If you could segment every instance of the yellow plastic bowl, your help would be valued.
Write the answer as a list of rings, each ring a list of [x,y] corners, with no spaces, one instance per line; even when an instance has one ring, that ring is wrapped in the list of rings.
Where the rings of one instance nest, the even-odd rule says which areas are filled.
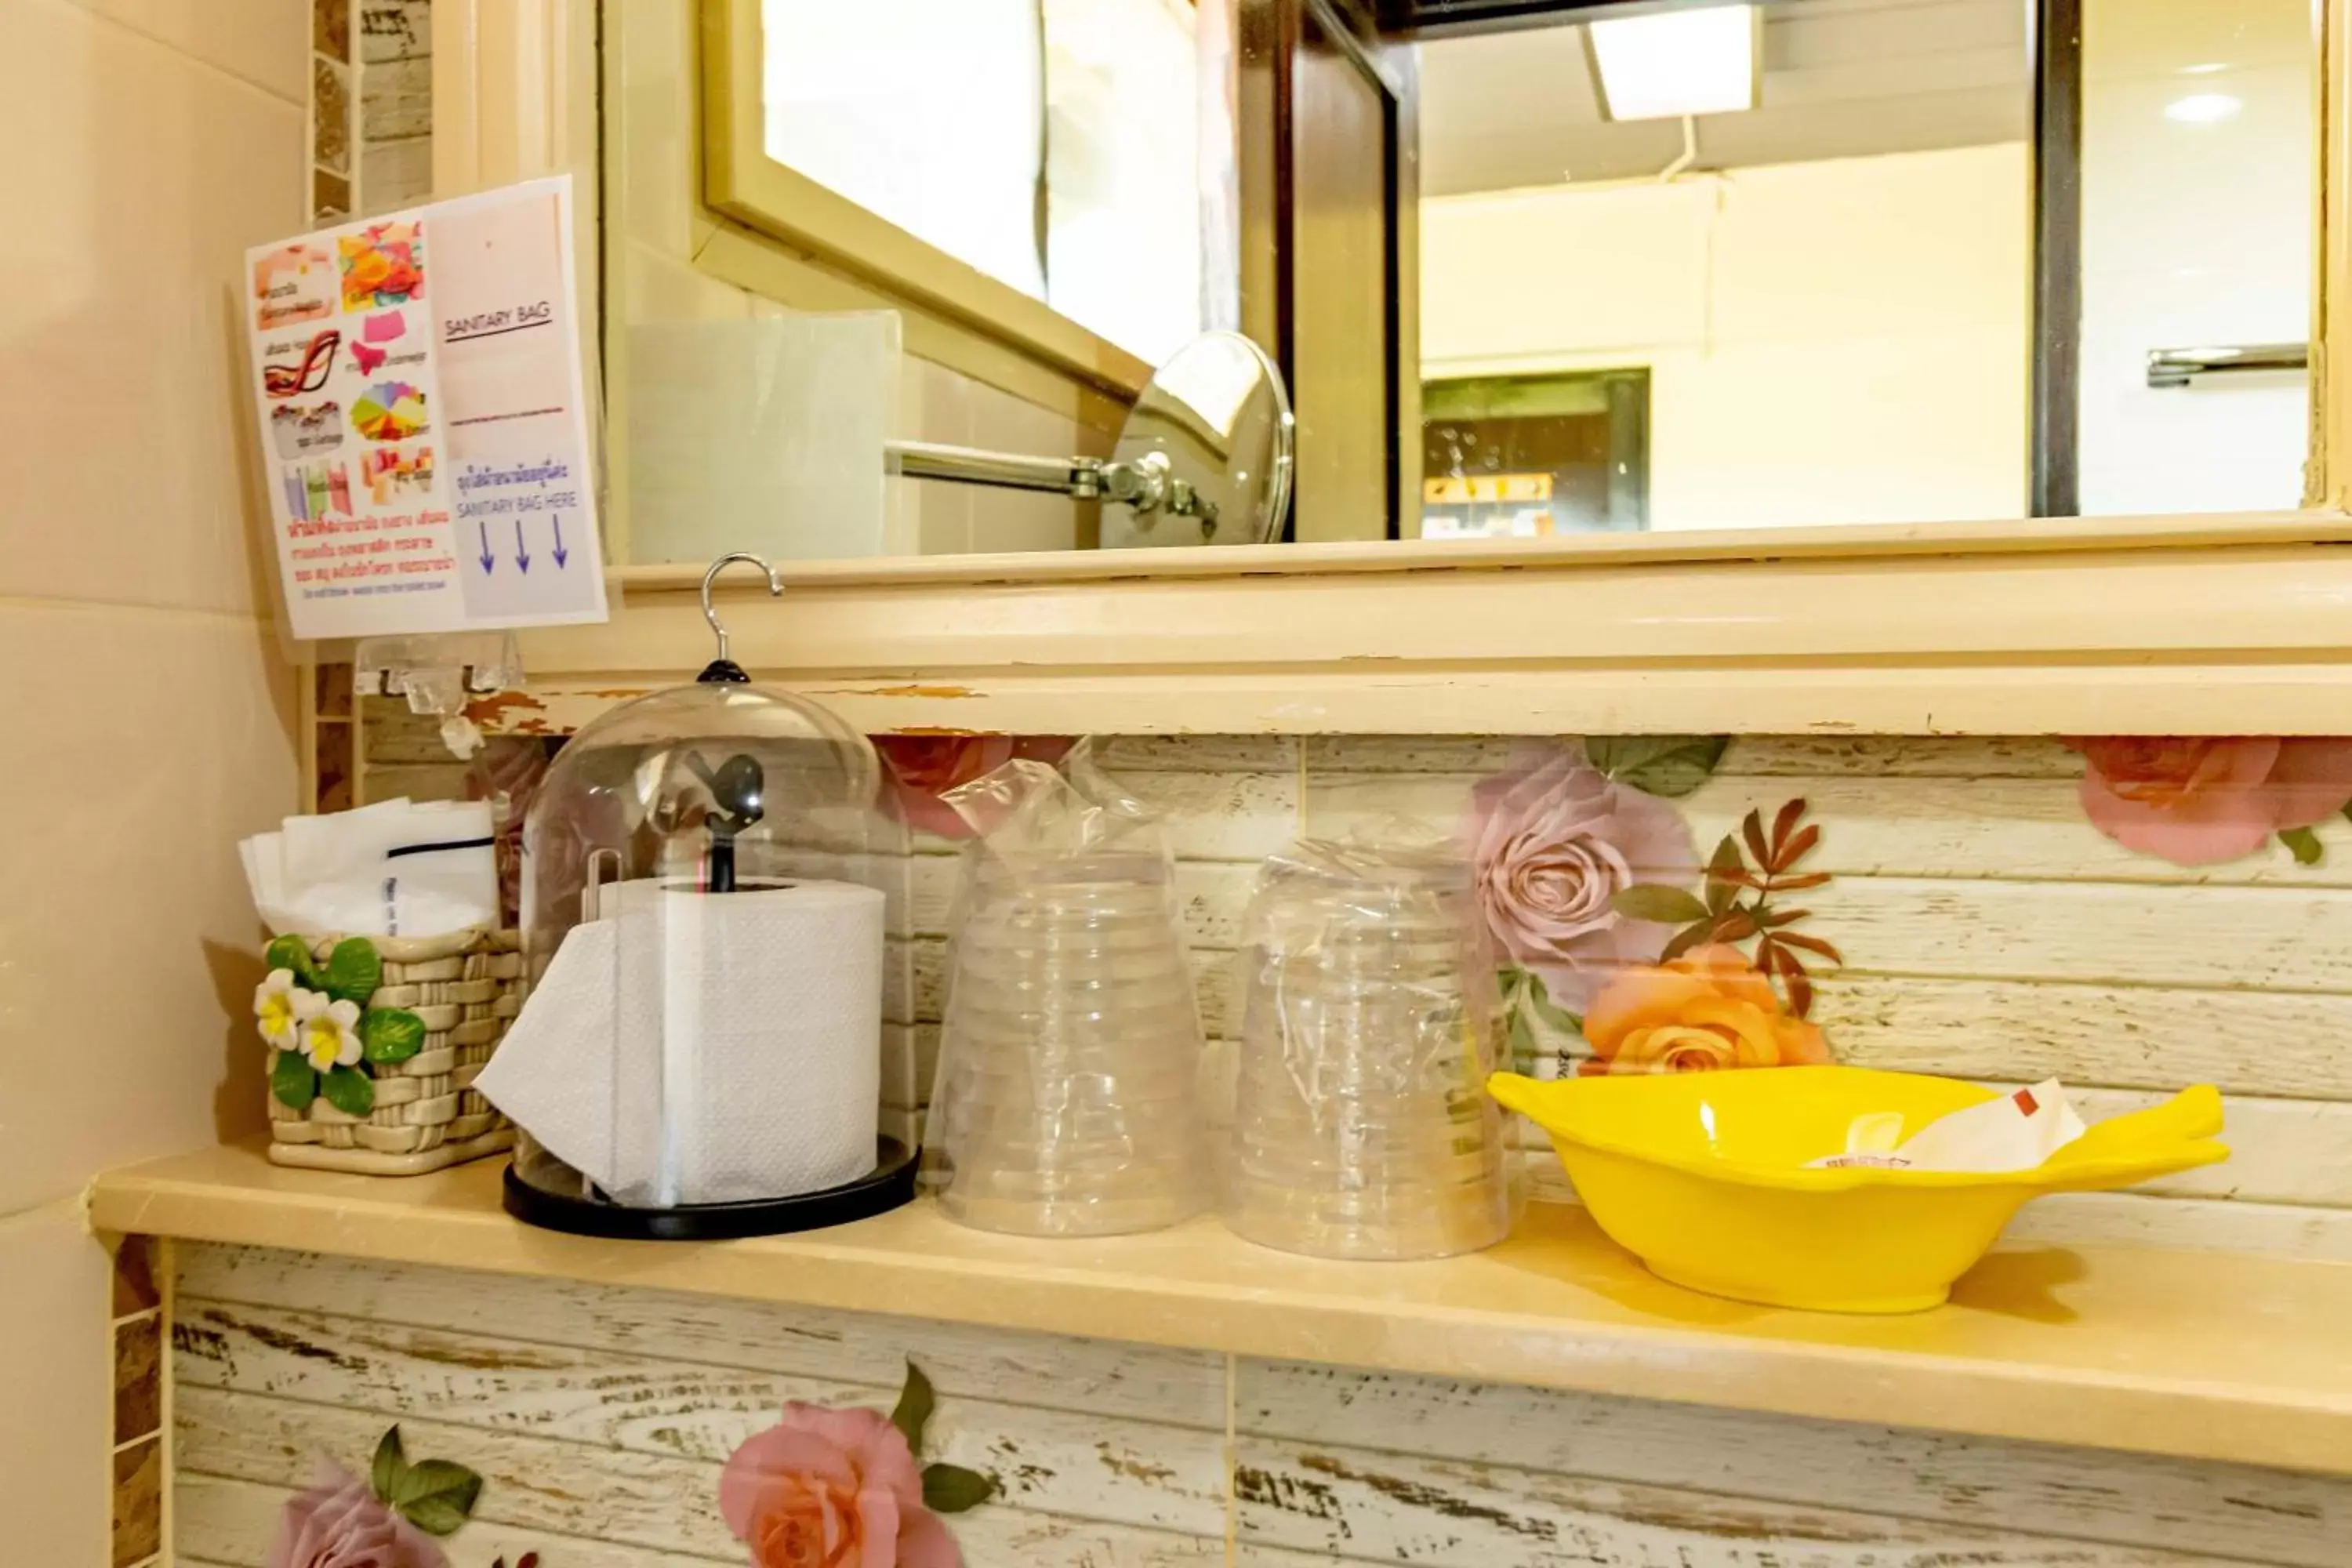
[[[2194,1087],[2163,1104],[2099,1123],[2038,1168],[1998,1174],[1865,1168],[1809,1169],[1807,1162],[1844,1151],[1849,1123],[1864,1113],[1901,1113],[1906,1135],[1941,1115],[1994,1097],[1981,1086],[1937,1077],[1830,1066],[1543,1081],[1497,1073],[1487,1086],[1496,1100],[1543,1126],[1595,1223],[1660,1277],[1686,1288],[1754,1303],[1847,1312],[1890,1313],[1927,1310],[1946,1301],[1954,1281],[1981,1258],[2024,1201],[2045,1192],[2116,1188],[2226,1159],[2220,1094],[2210,1086]]]

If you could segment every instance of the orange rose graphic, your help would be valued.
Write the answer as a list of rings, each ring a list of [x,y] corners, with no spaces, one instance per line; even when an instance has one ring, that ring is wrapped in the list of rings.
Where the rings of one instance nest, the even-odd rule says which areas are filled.
[[[1596,1056],[1579,1066],[1584,1075],[1671,1072],[1740,1068],[1825,1064],[1832,1058],[1821,1029],[1786,1012],[1770,984],[1737,948],[1717,943],[1698,946],[1678,959],[1624,971],[1601,991],[1585,1017],[1583,1031]]]

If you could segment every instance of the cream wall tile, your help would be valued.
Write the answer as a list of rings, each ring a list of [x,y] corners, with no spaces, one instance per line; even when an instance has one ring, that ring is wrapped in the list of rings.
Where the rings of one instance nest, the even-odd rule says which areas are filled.
[[[110,1267],[105,1250],[83,1227],[78,1201],[68,1198],[0,1222],[0,1375],[9,1431],[0,1446],[0,1521],[5,1521],[5,1560],[14,1563],[95,1568],[109,1562],[110,1338],[108,1330]],[[6,1099],[13,1134],[19,1102]]]
[[[310,36],[309,0],[75,0],[83,7],[219,69],[239,77],[299,108],[306,100]]]
[[[607,143],[619,149],[608,173],[614,187],[611,194],[627,238],[678,259],[689,258],[709,225],[698,217],[697,22],[694,0],[632,0],[606,7],[608,64],[617,62],[617,81],[607,79]]]
[[[20,531],[0,563],[0,596],[79,598],[242,612],[268,603],[258,531],[248,519],[265,509],[233,295],[245,246],[298,230],[302,224],[301,109],[63,0],[28,0],[12,6],[0,61],[0,141],[16,151],[0,180],[8,288],[0,297],[0,414],[10,432],[0,463],[0,510]],[[299,12],[284,23],[302,37]]]
[[[626,320],[633,324],[686,321],[747,320],[751,315],[750,294],[698,269],[689,262],[667,256],[649,246],[633,240],[627,243],[625,278]]]
[[[972,395],[977,384],[958,373],[928,360],[908,354],[902,359],[900,418],[907,438],[961,447],[972,445]],[[975,488],[944,481],[902,480],[914,518],[912,552],[929,555],[966,553],[971,551]]]
[[[11,766],[0,772],[0,821],[9,824],[9,897],[0,911],[0,1214],[74,1194],[97,1168],[195,1145],[259,1126],[263,1049],[247,1022],[261,935],[236,858],[235,841],[296,809],[298,758],[291,732],[294,675],[269,633],[249,620],[99,606],[0,604],[0,670],[55,672],[55,678],[0,682],[0,734],[10,738]]]
[[[971,549],[981,552],[1065,550],[1075,547],[1077,532],[1077,504],[1066,499],[1041,493],[989,489],[973,490],[971,507]],[[971,409],[971,444],[986,449],[1058,458],[1077,453],[1079,438],[1074,421],[984,384],[966,382]]]

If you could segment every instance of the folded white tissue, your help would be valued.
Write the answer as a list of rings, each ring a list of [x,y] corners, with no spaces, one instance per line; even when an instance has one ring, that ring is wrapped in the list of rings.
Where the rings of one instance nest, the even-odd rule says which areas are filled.
[[[491,807],[488,803],[413,802],[404,797],[340,813],[284,818],[280,831],[244,839],[238,847],[257,910],[273,934],[425,936],[498,924],[500,910]]]
[[[1856,1117],[1849,1126],[1846,1152],[1809,1162],[1816,1168],[1864,1167],[1953,1172],[1995,1173],[2034,1169],[2086,1131],[2086,1126],[2067,1098],[2062,1083],[2053,1078],[1947,1114],[1904,1138],[1905,1120],[1899,1113],[1875,1113]]]
[[[476,1087],[544,1147],[624,1205],[657,1206],[783,1198],[837,1185],[869,1173],[877,1164],[885,920],[883,893],[847,882],[811,881],[713,895],[682,885],[632,880],[606,892],[607,916],[570,930]]]

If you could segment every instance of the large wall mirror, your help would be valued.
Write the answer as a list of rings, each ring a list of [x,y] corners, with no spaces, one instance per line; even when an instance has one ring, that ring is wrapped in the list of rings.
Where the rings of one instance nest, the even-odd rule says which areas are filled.
[[[2315,242],[2318,56],[2313,0],[1641,0],[1569,5],[1521,0],[636,0],[605,6],[606,345],[626,556],[681,562],[742,546],[795,558],[1244,542],[1246,528],[1140,526],[1123,510],[1120,436],[1152,375],[1204,331],[1245,333],[1282,374],[1297,419],[1278,537],[1297,541],[1474,538],[2292,510],[2304,499]],[[973,486],[882,454],[942,446],[1055,460]],[[1236,464],[1211,419],[1192,445]]]

